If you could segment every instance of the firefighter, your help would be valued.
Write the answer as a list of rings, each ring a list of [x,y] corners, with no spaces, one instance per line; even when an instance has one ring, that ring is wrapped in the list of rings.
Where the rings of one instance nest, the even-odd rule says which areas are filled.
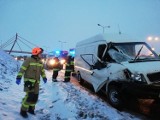
[[[39,92],[40,76],[43,78],[43,82],[45,83],[47,82],[47,78],[46,77],[44,68],[42,63],[41,60],[43,49],[37,47],[32,49],[32,56],[26,59],[22,65],[18,74],[16,78],[16,84],[20,85],[22,76],[24,76],[24,92],[26,92],[26,94],[22,101],[21,109],[20,111],[20,115],[25,118],[29,117],[28,116],[27,112],[29,112],[31,114],[35,115],[35,111],[34,113],[36,102],[37,104]]]
[[[64,82],[69,82],[70,80],[70,76],[73,68],[72,67],[72,56],[68,56],[67,59],[66,63],[66,67],[64,79]]]
[[[70,72],[74,72],[74,57],[72,55],[71,57],[70,60],[71,58],[70,63],[71,69],[72,71]]]
[[[57,82],[57,79],[58,73],[61,69],[60,59],[59,61],[58,57],[56,57],[54,58],[55,62],[53,69],[52,81],[55,82]]]

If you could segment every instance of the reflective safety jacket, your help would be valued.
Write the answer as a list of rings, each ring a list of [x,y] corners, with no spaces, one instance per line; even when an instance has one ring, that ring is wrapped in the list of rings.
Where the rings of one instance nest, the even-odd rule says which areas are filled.
[[[74,71],[74,58],[70,57],[69,56],[66,64],[66,70],[69,71]]]
[[[70,65],[73,73],[74,69],[74,59],[72,59],[70,63]]]
[[[31,57],[26,59],[22,65],[19,72],[18,73],[17,78],[22,78],[23,75],[24,77],[24,81],[29,81],[33,83],[36,83],[34,82],[39,83],[40,81],[40,76],[42,76],[42,78],[46,78],[45,71],[42,63],[40,59],[41,58],[39,58],[35,56],[31,56]]]

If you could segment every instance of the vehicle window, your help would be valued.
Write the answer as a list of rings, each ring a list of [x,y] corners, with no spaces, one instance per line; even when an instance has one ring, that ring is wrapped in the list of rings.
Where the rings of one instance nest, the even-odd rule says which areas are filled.
[[[112,59],[115,59],[115,61],[122,62],[128,61],[143,60],[147,61],[151,60],[155,60],[159,59],[157,54],[151,49],[147,43],[143,42],[130,42],[126,43],[114,43],[113,46],[118,49],[117,52],[113,52],[113,49],[111,53],[110,51],[110,57],[111,55]]]
[[[117,62],[129,61],[130,60],[129,56],[126,55],[120,52],[115,50],[116,49],[110,49],[108,52],[111,58]]]
[[[145,46],[143,46],[143,48],[140,53],[139,56],[139,58],[147,57],[154,58],[156,56]],[[138,52],[140,49],[142,45],[136,45],[135,47],[136,53],[137,56]]]
[[[104,51],[106,47],[106,45],[104,44],[100,45],[98,47],[98,56],[101,60],[102,58],[102,56]]]

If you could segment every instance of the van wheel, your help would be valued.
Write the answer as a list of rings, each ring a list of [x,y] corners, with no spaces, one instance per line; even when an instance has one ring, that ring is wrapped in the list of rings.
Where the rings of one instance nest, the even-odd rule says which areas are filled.
[[[108,96],[108,101],[110,104],[111,105],[116,108],[120,110],[122,109],[122,101],[120,93],[117,87],[115,86],[110,86],[108,91],[107,98]]]
[[[79,72],[77,76],[78,82],[82,85],[83,85],[84,81],[81,76]]]

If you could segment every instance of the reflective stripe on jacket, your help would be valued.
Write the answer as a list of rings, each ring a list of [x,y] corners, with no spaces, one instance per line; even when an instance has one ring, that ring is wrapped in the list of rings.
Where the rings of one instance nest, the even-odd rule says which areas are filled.
[[[73,65],[74,65],[74,61],[71,61],[70,64]]]
[[[42,76],[44,78],[46,77],[44,68],[42,63],[38,57],[34,58],[36,57],[29,57],[31,58],[27,58],[22,65],[19,72],[18,73],[17,78],[21,78],[24,74],[24,78],[26,79],[30,79],[34,80],[38,82],[40,80],[40,76]]]

